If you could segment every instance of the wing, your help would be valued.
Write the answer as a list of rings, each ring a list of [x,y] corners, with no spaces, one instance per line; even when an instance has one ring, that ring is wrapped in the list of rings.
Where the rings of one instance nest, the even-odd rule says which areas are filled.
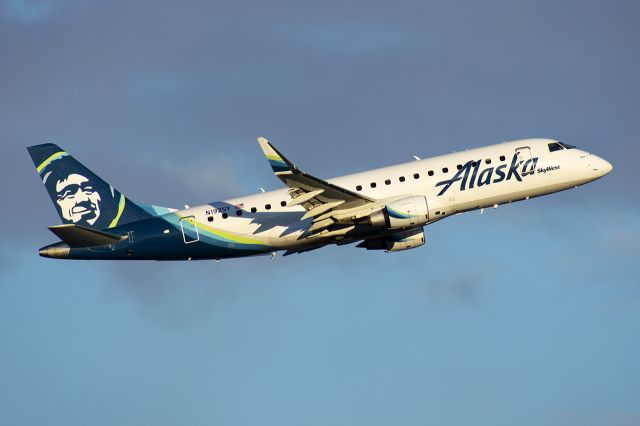
[[[340,237],[353,230],[357,220],[368,216],[374,211],[383,207],[386,200],[375,200],[310,175],[300,170],[264,138],[260,137],[258,141],[276,176],[290,188],[288,192],[292,199],[288,204],[289,206],[300,205],[307,211],[300,220],[313,218],[313,223],[308,230],[315,233],[307,238],[321,237]]]

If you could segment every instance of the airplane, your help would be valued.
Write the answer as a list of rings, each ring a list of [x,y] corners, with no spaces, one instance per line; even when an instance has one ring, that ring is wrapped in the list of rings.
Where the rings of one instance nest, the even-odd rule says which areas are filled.
[[[604,159],[565,143],[551,139],[522,139],[454,153],[404,163],[325,180],[313,176],[299,169],[267,140],[261,136],[258,141],[276,177],[281,180],[285,188],[201,205],[180,210],[135,202],[100,178],[58,146],[50,143],[28,147],[28,151],[63,223],[49,228],[61,241],[39,249],[39,256],[58,259],[177,260],[221,259],[272,254],[283,251],[285,256],[310,251],[328,245],[358,243],[355,247],[393,252],[411,249],[425,245],[425,226],[460,213],[528,199],[580,186],[605,176],[612,170],[612,165]]]

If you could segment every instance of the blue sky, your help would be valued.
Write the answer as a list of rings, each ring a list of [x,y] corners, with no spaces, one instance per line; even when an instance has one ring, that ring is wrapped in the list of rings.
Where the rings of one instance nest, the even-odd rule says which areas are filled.
[[[0,170],[3,221],[7,226],[0,241],[0,424],[23,425],[255,424],[364,425],[640,425],[640,193],[635,162],[640,152],[638,19],[640,8],[634,1],[338,2],[240,2],[42,1],[0,0],[0,152],[7,161]],[[58,144],[134,200],[178,207],[279,187],[254,139],[263,134],[307,172],[328,177],[517,138],[553,137],[596,153],[614,164],[614,171],[604,179],[578,189],[488,211],[453,217],[426,228],[427,244],[419,249],[391,254],[362,251],[351,246],[325,248],[305,255],[191,263],[64,262],[37,257],[37,249],[56,240],[45,228],[58,220],[24,147],[50,141]]]

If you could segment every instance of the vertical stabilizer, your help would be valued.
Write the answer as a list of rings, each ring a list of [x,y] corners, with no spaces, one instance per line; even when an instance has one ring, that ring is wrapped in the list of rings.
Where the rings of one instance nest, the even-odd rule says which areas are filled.
[[[74,224],[93,229],[103,230],[152,216],[143,209],[88,169],[61,148],[54,144],[42,144],[27,148],[45,187],[63,223],[68,224]]]

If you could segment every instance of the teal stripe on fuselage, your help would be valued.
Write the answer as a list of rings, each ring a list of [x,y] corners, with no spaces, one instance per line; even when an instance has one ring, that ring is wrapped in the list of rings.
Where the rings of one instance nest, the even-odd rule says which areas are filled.
[[[214,233],[196,222],[198,230],[198,239],[208,244],[220,247],[230,248],[231,247],[236,250],[246,250],[264,252],[269,252],[274,248],[265,242],[263,243],[248,243],[241,241],[246,238],[254,240],[259,240],[259,238],[252,236],[246,236],[228,231],[221,231],[230,236],[228,236]],[[181,217],[175,213],[171,213],[162,216],[159,218],[172,225],[170,226],[182,233],[182,228],[180,224]],[[194,231],[186,230],[187,235],[195,240],[196,236]]]
[[[164,260],[217,259],[241,257],[267,253],[274,250],[269,244],[246,244],[208,231],[198,227],[198,240],[191,243],[185,243],[180,225],[180,217],[175,212],[169,214],[123,225],[109,231],[117,235],[130,236],[112,245],[84,248],[72,248],[70,254],[70,258],[83,259],[119,259],[138,260],[147,259]],[[195,237],[195,232],[187,232],[187,236]],[[238,233],[238,239],[247,238]]]

